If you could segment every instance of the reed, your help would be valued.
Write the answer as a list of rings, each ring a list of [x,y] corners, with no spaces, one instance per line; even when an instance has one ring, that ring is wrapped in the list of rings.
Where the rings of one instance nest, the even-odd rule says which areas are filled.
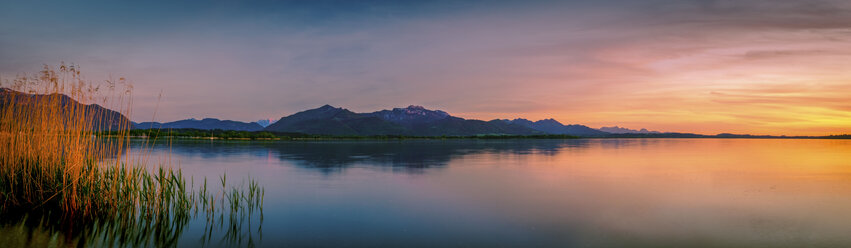
[[[129,146],[131,123],[125,116],[129,116],[132,104],[132,87],[123,77],[100,86],[86,82],[77,66],[63,64],[56,70],[48,66],[35,75],[19,75],[0,91],[0,214],[5,216],[36,215],[76,225],[98,223],[99,230],[122,230],[132,226],[140,235],[161,234],[179,234],[182,226],[201,211],[211,223],[217,213],[262,210],[262,189],[252,179],[247,187],[227,187],[223,176],[221,194],[211,193],[205,182],[196,190],[193,179],[189,185],[181,170],[168,165],[148,166],[149,153],[141,152],[134,155]],[[120,240],[137,242],[146,238],[102,234],[106,244],[123,244]],[[174,241],[177,237],[156,237],[158,246]],[[111,132],[110,136],[95,136],[99,132]]]

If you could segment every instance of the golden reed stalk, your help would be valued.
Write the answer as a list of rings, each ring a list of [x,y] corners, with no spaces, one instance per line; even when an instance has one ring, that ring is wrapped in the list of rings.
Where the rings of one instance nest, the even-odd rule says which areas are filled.
[[[70,236],[80,235],[92,239],[107,237],[103,242],[110,245],[145,244],[152,239],[159,246],[173,246],[185,226],[200,209],[207,218],[209,229],[205,227],[205,237],[210,238],[218,216],[219,228],[224,227],[226,214],[231,232],[240,229],[242,220],[250,218],[257,209],[262,219],[264,189],[249,177],[248,188],[227,186],[223,174],[221,195],[208,191],[206,178],[196,191],[192,182],[188,188],[181,170],[162,165],[155,167],[146,166],[150,152],[145,139],[137,156],[133,156],[129,147],[131,123],[126,117],[130,115],[132,86],[123,79],[107,81],[104,89],[87,82],[82,78],[78,67],[62,63],[57,71],[47,66],[36,75],[17,76],[6,88],[0,88],[0,223],[20,221],[30,215],[46,217],[49,223],[63,223],[76,225],[82,228],[71,228]],[[215,206],[215,201],[221,201],[220,207]],[[88,234],[89,230],[100,230]]]
[[[122,115],[130,112],[132,87],[122,78],[117,82],[107,81],[106,94],[102,94],[100,88],[84,81],[77,66],[62,63],[57,71],[45,65],[43,70],[36,75],[17,76],[9,87],[0,90],[0,160],[0,211],[15,208],[45,208],[58,209],[67,214],[88,216],[116,206],[120,202],[128,199],[115,199],[123,193],[115,179],[122,178],[132,179],[135,175],[132,168],[124,166],[132,161],[121,157],[127,147],[127,133],[132,124]],[[105,138],[96,138],[94,134],[99,131],[115,131],[118,135]],[[110,161],[109,176],[102,167],[106,161]],[[116,91],[116,85],[125,89]],[[95,103],[105,108],[89,105]],[[110,107],[121,112],[110,111]]]
[[[122,150],[126,148],[127,132],[130,128],[130,121],[118,113],[89,104],[97,100],[103,107],[116,107],[129,115],[131,102],[130,95],[132,87],[120,79],[118,83],[127,88],[119,93],[115,92],[116,82],[108,81],[109,95],[98,97],[100,88],[84,81],[77,67],[62,63],[58,72],[45,65],[43,70],[36,75],[19,75],[9,87],[2,89],[0,108],[0,209],[19,208],[41,208],[46,206],[60,209],[65,213],[87,216],[113,206],[119,200],[110,197],[116,197],[117,185],[107,185],[98,163],[109,160],[114,161],[111,177],[132,176],[132,168],[122,166]],[[117,131],[119,135],[104,139],[94,138],[94,131]],[[98,193],[98,197],[86,196]],[[81,103],[76,104],[74,98]]]
[[[128,144],[131,123],[125,116],[130,114],[132,88],[122,77],[117,81],[107,81],[105,93],[99,87],[84,81],[77,66],[61,64],[58,72],[47,66],[35,76],[23,75],[16,78],[9,88],[2,88],[0,96],[0,213],[15,211],[29,212],[38,211],[60,211],[64,217],[110,217],[118,215],[135,216],[152,216],[164,213],[171,215],[185,215],[196,199],[191,189],[186,189],[185,180],[179,170],[161,168],[153,172],[145,170],[146,152],[135,158],[131,158]],[[97,136],[98,133],[111,133],[106,136]]]

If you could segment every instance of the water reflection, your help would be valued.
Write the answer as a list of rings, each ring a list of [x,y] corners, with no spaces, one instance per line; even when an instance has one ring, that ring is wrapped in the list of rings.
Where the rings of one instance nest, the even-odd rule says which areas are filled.
[[[79,220],[69,219],[55,214],[3,213],[0,217],[0,240],[8,247],[57,247],[61,246],[92,247],[175,247],[190,220],[189,216],[173,215],[168,210],[155,216],[141,217],[130,214],[117,216],[107,216],[90,220]]]
[[[220,157],[252,155],[265,158],[271,155],[282,161],[287,161],[304,168],[314,169],[325,174],[338,173],[343,172],[345,168],[356,165],[394,167],[410,173],[421,173],[426,169],[439,169],[445,167],[453,159],[474,154],[495,153],[502,153],[522,155],[538,155],[553,156],[560,153],[589,148],[589,140],[535,140],[531,142],[514,140],[407,140],[405,141],[311,141],[277,142],[213,141],[178,141],[178,145],[171,147],[170,151],[188,157],[195,156],[206,159],[213,159]],[[606,140],[601,144],[615,148],[634,145],[637,141],[627,140]],[[159,144],[156,148],[165,149],[164,144]]]
[[[813,140],[633,139],[593,139],[586,140],[447,140],[279,142],[176,141],[169,145],[158,144],[151,152],[155,157],[169,152],[188,175],[211,177],[226,172],[236,178],[246,175],[254,176],[267,190],[262,236],[242,236],[241,240],[263,247],[696,247],[850,247],[851,243],[846,231],[851,229],[851,199],[851,141]],[[204,223],[190,223],[177,240],[178,246],[198,246],[202,237],[215,247],[222,238],[241,239],[226,230],[234,226],[220,225],[214,233],[204,236]],[[0,232],[0,245],[4,240],[3,233],[20,238],[55,235],[7,227]],[[256,222],[244,222],[243,228],[257,230]]]
[[[4,247],[179,247],[179,241],[192,220],[204,222],[203,233],[200,238],[201,246],[211,246],[234,247],[239,246],[254,247],[262,238],[262,209],[255,206],[241,205],[222,210],[208,212],[198,219],[194,216],[184,215],[179,211],[165,211],[149,216],[132,213],[122,213],[117,216],[102,216],[90,220],[70,219],[58,214],[44,213],[9,212],[0,214],[0,244]]]
[[[180,170],[171,170],[160,167],[147,174],[143,167],[125,171],[112,168],[115,163],[106,161],[96,165],[106,169],[98,174],[110,179],[117,178],[122,180],[101,180],[99,184],[123,190],[102,202],[120,202],[108,207],[108,211],[102,211],[87,215],[78,215],[53,206],[36,205],[32,208],[6,208],[6,202],[0,200],[0,244],[16,247],[176,247],[190,224],[194,221],[197,228],[203,223],[202,245],[243,246],[253,247],[255,234],[262,237],[263,206],[265,189],[252,179],[237,185],[228,182],[225,176],[220,177],[221,188],[208,184],[206,179],[196,189],[194,177],[185,178]],[[97,197],[105,191],[80,186],[80,190],[87,193],[85,196]]]

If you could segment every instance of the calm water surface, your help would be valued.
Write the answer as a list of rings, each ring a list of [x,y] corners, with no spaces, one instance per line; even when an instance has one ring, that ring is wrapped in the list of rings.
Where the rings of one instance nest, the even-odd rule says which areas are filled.
[[[152,147],[152,157],[181,167],[185,174],[214,181],[226,172],[229,180],[239,181],[249,176],[257,179],[266,189],[262,231],[252,234],[254,244],[261,247],[295,246],[326,247],[621,247],[803,247],[851,247],[851,140],[684,139],[585,139],[579,140],[457,140],[274,142],[183,141]],[[197,246],[204,225],[192,222],[179,240],[180,246]]]

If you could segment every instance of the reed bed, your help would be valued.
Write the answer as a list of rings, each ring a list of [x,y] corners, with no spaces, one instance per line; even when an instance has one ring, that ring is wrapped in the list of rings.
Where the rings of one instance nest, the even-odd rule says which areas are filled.
[[[188,184],[181,170],[167,164],[154,167],[146,165],[149,155],[144,152],[132,153],[129,144],[131,124],[125,116],[130,116],[132,86],[122,78],[107,81],[100,87],[85,81],[77,66],[61,64],[57,71],[48,66],[35,75],[20,75],[10,82],[5,82],[0,92],[0,214],[3,220],[25,221],[27,217],[38,223],[68,223],[66,229],[86,230],[88,237],[100,237],[99,244],[116,245],[143,245],[153,238],[157,247],[175,243],[187,221],[202,213],[206,216],[211,231],[219,215],[219,226],[235,225],[258,210],[262,213],[263,188],[249,178],[248,185],[227,187],[224,174],[220,191],[212,194],[205,180],[196,189],[193,180]],[[95,136],[101,131],[114,134],[107,137]],[[231,215],[226,225],[224,215]],[[52,224],[51,228],[62,229]]]

